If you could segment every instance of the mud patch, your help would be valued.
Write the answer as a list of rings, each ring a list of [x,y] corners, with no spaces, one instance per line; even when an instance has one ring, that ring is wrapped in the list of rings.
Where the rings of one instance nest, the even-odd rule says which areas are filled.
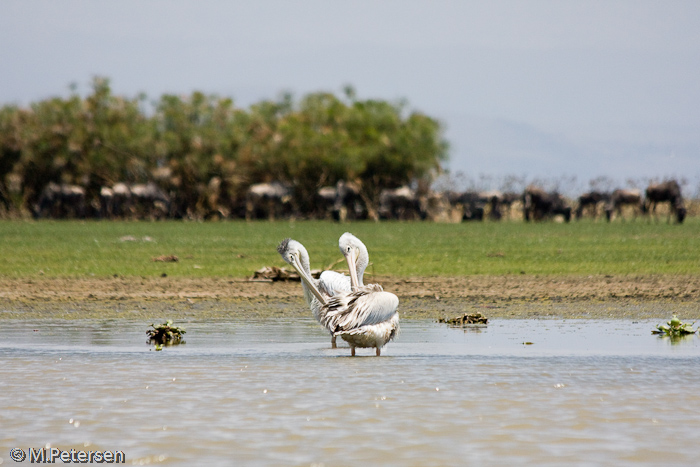
[[[366,280],[382,284],[386,290],[397,294],[401,301],[400,310],[402,318],[444,318],[479,311],[489,318],[628,318],[632,319],[667,318],[674,313],[687,320],[699,319],[700,315],[700,276],[545,276],[509,275],[505,276],[434,277],[414,278],[371,277]],[[299,282],[275,281],[255,281],[231,278],[116,277],[102,278],[51,278],[41,277],[16,279],[0,278],[0,319],[24,318],[132,318],[157,319],[305,316],[309,313],[305,306]]]

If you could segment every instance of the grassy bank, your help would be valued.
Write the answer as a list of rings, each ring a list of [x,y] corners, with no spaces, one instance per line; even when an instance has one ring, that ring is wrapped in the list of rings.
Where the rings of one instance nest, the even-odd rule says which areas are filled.
[[[324,267],[342,258],[337,247],[337,238],[349,230],[365,241],[369,249],[372,263],[368,273],[398,277],[530,274],[549,275],[700,274],[700,218],[690,218],[683,226],[643,221],[606,223],[586,221],[567,224],[546,223],[526,224],[518,222],[445,224],[396,222],[339,224],[315,221],[293,222],[226,222],[198,223],[176,222],[50,221],[35,222],[0,221],[0,276],[8,278],[35,277],[80,277],[135,276],[154,277],[166,274],[170,277],[248,277],[259,267],[285,265],[274,248],[284,237],[292,237],[302,242],[309,250],[313,268]],[[177,255],[178,262],[157,262],[154,257]]]

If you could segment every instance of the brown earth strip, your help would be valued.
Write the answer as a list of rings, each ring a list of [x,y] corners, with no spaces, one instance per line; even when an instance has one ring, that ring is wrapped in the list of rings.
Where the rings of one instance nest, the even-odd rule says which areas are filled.
[[[560,317],[565,318],[629,318],[636,319],[668,317],[671,312],[681,313],[686,320],[700,316],[700,277],[663,275],[657,276],[547,276],[508,275],[504,276],[432,277],[401,279],[377,276],[368,281],[383,284],[385,290],[398,294],[401,301],[400,311],[405,318],[436,318],[455,315],[476,309],[481,310],[490,318]],[[159,317],[211,319],[238,316],[305,316],[308,312],[304,304],[299,282],[252,281],[243,279],[157,277],[153,278],[116,277],[106,278],[0,278],[0,318],[134,318]]]

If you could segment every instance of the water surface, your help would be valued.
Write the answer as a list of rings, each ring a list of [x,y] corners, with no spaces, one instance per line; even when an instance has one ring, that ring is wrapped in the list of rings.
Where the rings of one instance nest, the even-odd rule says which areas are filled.
[[[694,336],[673,343],[650,334],[656,322],[529,320],[493,320],[486,328],[460,329],[428,321],[404,320],[398,341],[389,344],[378,359],[370,349],[358,349],[359,356],[351,359],[348,346],[330,350],[330,339],[312,319],[232,320],[209,322],[178,322],[187,328],[186,344],[157,351],[145,343],[148,323],[119,320],[4,321],[0,330],[0,458],[10,466],[9,449],[50,447],[124,451],[128,463],[175,465],[395,465],[399,466],[502,465],[695,465],[698,457],[697,434],[700,429],[700,339]]]

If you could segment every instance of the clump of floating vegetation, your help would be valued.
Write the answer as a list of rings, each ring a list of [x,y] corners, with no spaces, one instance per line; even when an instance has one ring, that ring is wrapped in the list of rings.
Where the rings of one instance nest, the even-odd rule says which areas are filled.
[[[184,328],[173,326],[172,320],[167,320],[165,323],[158,325],[151,324],[152,329],[147,330],[146,333],[149,338],[149,343],[153,343],[156,344],[156,350],[161,350],[163,345],[176,345],[184,342],[181,337],[186,333]]]
[[[651,331],[654,334],[660,334],[675,337],[692,334],[696,332],[692,327],[694,323],[684,323],[674,314],[672,318],[666,325],[657,325],[657,328]]]
[[[480,312],[476,312],[474,313],[466,313],[462,316],[457,317],[453,318],[441,318],[437,321],[440,323],[444,323],[452,325],[486,325],[489,319]]]

